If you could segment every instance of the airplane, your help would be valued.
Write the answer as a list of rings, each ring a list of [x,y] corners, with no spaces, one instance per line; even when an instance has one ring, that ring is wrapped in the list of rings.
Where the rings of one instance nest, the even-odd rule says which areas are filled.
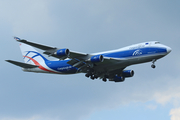
[[[102,79],[105,83],[107,80],[117,82],[123,82],[126,78],[133,77],[135,71],[131,70],[126,70],[125,68],[131,65],[139,64],[147,62],[152,62],[151,68],[155,68],[155,62],[159,59],[165,56],[171,52],[171,48],[165,45],[161,44],[157,41],[153,41],[136,44],[114,50],[90,54],[73,51],[71,51],[67,48],[58,48],[39,44],[15,37],[14,38],[16,41],[21,42],[20,47],[23,57],[24,63],[11,60],[5,60],[8,62],[21,67],[23,71],[28,72],[44,73],[61,74],[67,74],[85,73],[85,76],[92,79],[92,80],[97,79]],[[54,57],[58,59],[53,61],[49,60],[40,53],[34,49],[34,47],[43,50],[43,54]]]

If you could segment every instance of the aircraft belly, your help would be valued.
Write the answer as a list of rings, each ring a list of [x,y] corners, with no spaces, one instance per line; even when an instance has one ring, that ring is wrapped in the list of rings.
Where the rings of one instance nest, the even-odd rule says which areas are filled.
[[[150,62],[155,59],[156,60],[161,58],[165,56],[161,54],[159,55],[155,55],[141,56],[140,58],[140,56],[136,58],[129,59],[128,62],[129,60],[129,65],[137,64],[141,63]]]
[[[99,64],[97,67],[93,68],[97,71],[110,71],[118,69],[125,68],[128,66],[141,63],[150,62],[154,59],[156,59],[156,60],[161,58],[164,57],[164,54],[162,54],[156,55],[158,54],[154,55],[140,56],[128,58],[124,60],[121,60],[117,62],[106,64]]]
[[[102,72],[106,71],[110,71],[123,68],[127,67],[129,64],[129,62],[127,61],[121,61],[117,62],[109,64],[103,64],[99,65],[93,69],[95,69],[95,71],[101,72],[104,71]]]

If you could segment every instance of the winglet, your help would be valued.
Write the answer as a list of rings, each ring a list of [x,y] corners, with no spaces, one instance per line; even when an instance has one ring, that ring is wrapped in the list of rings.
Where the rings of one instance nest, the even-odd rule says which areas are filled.
[[[21,39],[17,37],[14,37],[15,40],[20,41]]]

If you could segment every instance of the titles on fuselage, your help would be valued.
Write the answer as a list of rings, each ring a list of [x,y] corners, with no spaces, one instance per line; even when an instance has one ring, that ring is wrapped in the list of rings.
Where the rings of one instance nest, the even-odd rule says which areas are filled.
[[[58,68],[56,69],[62,71],[63,70],[67,70],[72,68],[72,66],[69,66],[65,67]]]

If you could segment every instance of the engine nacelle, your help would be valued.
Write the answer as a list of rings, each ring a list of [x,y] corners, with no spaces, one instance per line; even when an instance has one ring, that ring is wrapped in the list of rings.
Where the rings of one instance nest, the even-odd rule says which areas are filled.
[[[115,76],[113,80],[113,81],[118,82],[123,82],[125,79],[125,77],[117,76]]]
[[[132,70],[125,70],[122,72],[122,76],[125,77],[133,77],[134,73],[134,71]]]
[[[70,53],[69,49],[68,49],[64,48],[66,49],[61,49],[57,50],[55,54],[59,56],[65,57],[63,56],[68,56]]]
[[[104,60],[103,56],[101,55],[94,55],[96,56],[92,56],[90,60],[92,63],[103,62]]]

